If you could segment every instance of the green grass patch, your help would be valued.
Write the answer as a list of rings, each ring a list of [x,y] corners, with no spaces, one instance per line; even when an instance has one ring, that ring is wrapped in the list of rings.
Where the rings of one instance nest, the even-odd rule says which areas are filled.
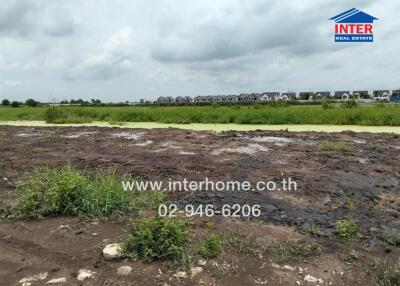
[[[400,285],[400,257],[399,260],[394,265],[390,265],[387,261],[377,261],[376,266],[376,268],[378,272],[378,285],[381,286],[396,286]]]
[[[115,171],[99,172],[93,175],[80,171],[69,165],[61,167],[51,168],[45,167],[35,170],[33,174],[25,180],[22,180],[17,183],[17,189],[20,193],[11,215],[16,217],[35,218],[46,216],[68,215],[75,216],[91,216],[100,217],[128,213],[140,207],[156,207],[163,199],[163,194],[155,192],[128,192],[123,190],[121,182]]]
[[[359,227],[358,226],[354,221],[348,220],[338,220],[335,225],[336,225],[336,231],[339,237],[340,238],[346,240],[351,240],[355,238],[357,236]]]
[[[302,261],[304,258],[319,255],[321,252],[321,247],[317,242],[313,241],[308,243],[306,242],[299,241],[297,242],[289,243],[282,245],[280,245],[273,250],[276,259],[278,263],[282,263],[293,260],[296,261]]]
[[[226,123],[249,124],[290,124],[345,125],[384,126],[400,126],[400,110],[398,105],[386,105],[379,107],[372,105],[362,105],[350,107],[346,106],[320,105],[289,105],[283,101],[269,104],[242,105],[186,106],[125,106],[121,107],[103,106],[76,106],[38,107],[34,108],[26,107],[15,108],[7,107],[0,107],[0,121],[21,120],[42,120],[52,123],[84,123],[93,121],[116,122],[152,122],[185,124],[190,123]]]
[[[223,243],[224,247],[226,247],[230,250],[241,254],[253,257],[258,257],[258,255],[266,250],[266,247],[250,239],[244,234],[236,232],[231,231],[229,232],[224,233],[223,238]]]
[[[306,232],[314,236],[316,236],[320,235],[320,231],[319,227],[314,224],[310,224],[306,230]]]
[[[129,235],[122,243],[122,252],[128,257],[136,258],[137,257],[141,258],[149,262],[156,260],[166,260],[171,262],[175,265],[181,264],[185,256],[185,247],[188,240],[188,229],[187,222],[181,218],[171,219],[156,217],[154,218],[144,218],[140,220],[133,225]]]
[[[211,235],[206,236],[204,240],[198,250],[199,255],[204,258],[213,258],[217,257],[221,250],[221,239],[219,235],[213,234],[209,234]]]
[[[350,143],[343,141],[322,141],[320,144],[320,149],[323,151],[334,151],[339,152],[350,151],[352,150],[352,146]]]

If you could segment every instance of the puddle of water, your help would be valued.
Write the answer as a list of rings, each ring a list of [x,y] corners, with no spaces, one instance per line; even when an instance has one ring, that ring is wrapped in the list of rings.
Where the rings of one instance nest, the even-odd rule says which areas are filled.
[[[268,142],[277,143],[275,142],[284,143],[288,143],[293,142],[293,139],[292,139],[285,137],[266,136],[254,136],[256,137],[242,136],[244,137],[240,137],[240,139],[247,139],[252,141],[261,142]]]
[[[99,132],[76,132],[74,133],[69,133],[65,135],[61,135],[60,137],[69,139],[73,139],[78,138],[82,136],[85,136],[95,134]]]
[[[38,133],[17,133],[19,134],[15,134],[15,136],[20,137],[27,138],[40,136],[42,134]]]
[[[105,122],[97,122],[82,124],[49,124],[43,121],[1,121],[0,125],[25,126],[35,127],[36,126],[56,126],[60,127],[64,126],[105,127],[132,128],[142,128],[146,129],[161,128],[176,128],[200,131],[213,131],[217,132],[228,131],[245,131],[266,130],[273,131],[286,130],[292,132],[305,132],[309,131],[318,132],[337,132],[348,131],[359,132],[382,133],[393,133],[400,134],[400,126],[368,126],[346,125],[305,125],[301,124],[297,125],[268,125],[234,124],[203,124],[199,123],[187,124],[171,124],[152,122],[127,122],[122,125],[115,125]]]
[[[168,148],[177,149],[181,149],[182,147],[177,145],[177,142],[169,141],[165,141],[167,142],[163,142],[161,145],[161,147]]]
[[[145,133],[135,133],[123,132],[119,132],[121,133],[116,133],[112,134],[112,137],[117,138],[121,138],[129,140],[137,140],[141,138],[144,134]]]
[[[183,155],[194,155],[197,153],[186,151],[179,151],[178,154]]]
[[[267,148],[258,144],[250,144],[247,146],[242,146],[234,148],[223,148],[217,149],[211,152],[212,155],[220,155],[223,153],[232,153],[249,154],[253,154],[257,152],[258,151],[263,152],[267,152],[271,150]]]
[[[144,147],[149,145],[153,143],[153,141],[151,140],[147,140],[147,141],[139,143],[134,144],[135,146],[139,146]]]

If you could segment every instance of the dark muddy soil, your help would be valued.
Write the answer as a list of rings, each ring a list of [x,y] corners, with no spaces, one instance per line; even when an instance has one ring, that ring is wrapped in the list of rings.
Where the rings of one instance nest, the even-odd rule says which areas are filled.
[[[21,278],[43,272],[49,272],[48,278],[67,277],[69,285],[79,285],[76,275],[80,268],[89,268],[97,273],[94,279],[85,280],[82,285],[193,285],[376,285],[378,273],[374,266],[376,259],[395,261],[400,255],[400,137],[395,135],[345,132],[336,134],[316,133],[260,132],[229,132],[220,134],[173,129],[76,128],[72,127],[52,128],[0,127],[0,199],[3,204],[12,203],[15,193],[15,182],[27,175],[35,168],[43,165],[58,166],[69,162],[77,168],[89,170],[115,168],[120,174],[129,173],[145,180],[183,180],[246,181],[253,183],[260,181],[279,181],[289,177],[297,182],[297,191],[206,192],[200,191],[194,193],[180,192],[170,193],[169,200],[180,205],[190,204],[260,204],[262,211],[261,220],[242,221],[216,217],[216,232],[227,232],[231,227],[253,240],[271,247],[284,244],[289,240],[316,240],[321,248],[321,253],[304,259],[279,264],[273,251],[256,258],[227,250],[215,261],[209,261],[203,272],[194,278],[175,278],[173,270],[159,263],[147,264],[137,261],[106,262],[101,256],[101,247],[108,241],[114,242],[124,235],[127,225],[103,221],[94,224],[90,221],[73,218],[58,218],[0,223],[0,285],[18,285]],[[335,221],[344,219],[355,220],[361,229],[357,240],[348,242],[337,239],[335,232]],[[349,149],[341,151],[323,151],[320,145],[322,141],[347,141]],[[115,274],[118,266],[129,264],[134,269],[130,276],[121,278]],[[318,226],[321,235],[313,237],[306,232],[310,225]],[[316,284],[304,280],[307,274],[322,279]],[[350,252],[358,254],[356,258],[348,259]],[[31,285],[38,285],[45,282],[35,282]],[[69,226],[60,230],[60,225]]]

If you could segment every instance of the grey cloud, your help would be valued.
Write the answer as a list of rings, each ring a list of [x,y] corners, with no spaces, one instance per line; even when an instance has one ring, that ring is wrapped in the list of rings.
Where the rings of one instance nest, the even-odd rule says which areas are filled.
[[[26,37],[36,33],[40,33],[44,35],[58,37],[73,34],[76,30],[77,24],[73,16],[73,13],[68,9],[66,5],[57,1],[53,1],[47,0],[43,1],[25,0],[3,0],[3,2],[0,6],[0,33],[7,36],[17,35],[16,36]]]
[[[302,5],[301,2],[265,1],[249,1],[242,5],[236,5],[233,0],[231,9],[225,9],[223,13],[211,15],[204,20],[189,17],[179,20],[179,27],[175,27],[169,31],[162,29],[158,39],[152,50],[153,58],[162,62],[191,62],[229,59],[259,52],[266,49],[284,48],[289,52],[295,55],[305,55],[328,51],[330,43],[325,41],[327,33],[331,31],[323,29],[329,25],[328,18],[339,10],[333,7],[342,6],[345,10],[348,4],[338,5],[336,1],[324,2],[312,1]],[[354,1],[364,6],[373,1]]]
[[[33,26],[34,16],[37,6],[33,1],[16,0],[14,1],[3,1],[0,7],[0,32],[7,35],[13,35],[11,34],[21,35],[25,35],[30,33],[34,28]]]
[[[136,43],[134,33],[131,27],[126,27],[117,31],[112,35],[97,49],[89,53],[79,60],[79,63],[73,66],[65,76],[66,79],[71,80],[75,80],[84,78],[105,80],[113,78],[130,70],[134,63],[134,50]]]

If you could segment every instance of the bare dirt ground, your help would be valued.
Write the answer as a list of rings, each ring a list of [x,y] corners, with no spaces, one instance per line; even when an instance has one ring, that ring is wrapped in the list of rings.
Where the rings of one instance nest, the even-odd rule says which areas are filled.
[[[113,262],[106,262],[101,254],[102,245],[116,241],[125,235],[128,226],[122,222],[61,217],[30,221],[0,222],[0,285],[23,285],[17,282],[24,277],[48,271],[47,278],[31,285],[40,285],[53,278],[66,277],[68,282],[63,285],[324,285],[376,285],[378,273],[374,266],[376,259],[395,261],[400,255],[400,139],[397,135],[343,132],[335,134],[318,133],[258,132],[238,132],[214,133],[172,129],[77,128],[73,127],[49,128],[7,127],[1,126],[0,131],[0,199],[3,204],[11,203],[15,197],[15,182],[27,175],[35,168],[45,165],[58,166],[70,163],[80,169],[89,170],[115,168],[120,174],[129,173],[147,180],[187,179],[197,181],[208,179],[218,181],[279,181],[285,177],[291,177],[297,182],[298,190],[294,192],[275,191],[271,192],[204,192],[171,194],[170,200],[179,204],[260,204],[262,211],[261,219],[246,221],[215,216],[215,232],[227,235],[225,248],[218,258],[207,262],[202,272],[194,277],[174,278],[176,271],[163,264],[124,260]],[[360,228],[359,238],[352,241],[339,240],[335,234],[335,221],[349,219],[356,221]],[[310,253],[303,253],[286,260],[279,259],[283,245],[300,244],[308,246],[317,244]],[[340,151],[323,151],[319,145],[324,140],[349,142],[350,150]],[[80,268],[87,268],[96,272],[95,278],[80,282],[75,278]],[[193,223],[193,237],[199,237],[208,231],[203,220],[199,219]],[[243,249],[229,246],[229,235],[244,234]],[[250,241],[266,247],[266,251],[251,255],[245,249]],[[122,265],[130,265],[134,269],[129,276],[117,276],[116,269]],[[320,231],[319,236],[312,236],[307,231],[311,225],[317,226]],[[320,279],[314,282],[308,282],[307,275]]]

